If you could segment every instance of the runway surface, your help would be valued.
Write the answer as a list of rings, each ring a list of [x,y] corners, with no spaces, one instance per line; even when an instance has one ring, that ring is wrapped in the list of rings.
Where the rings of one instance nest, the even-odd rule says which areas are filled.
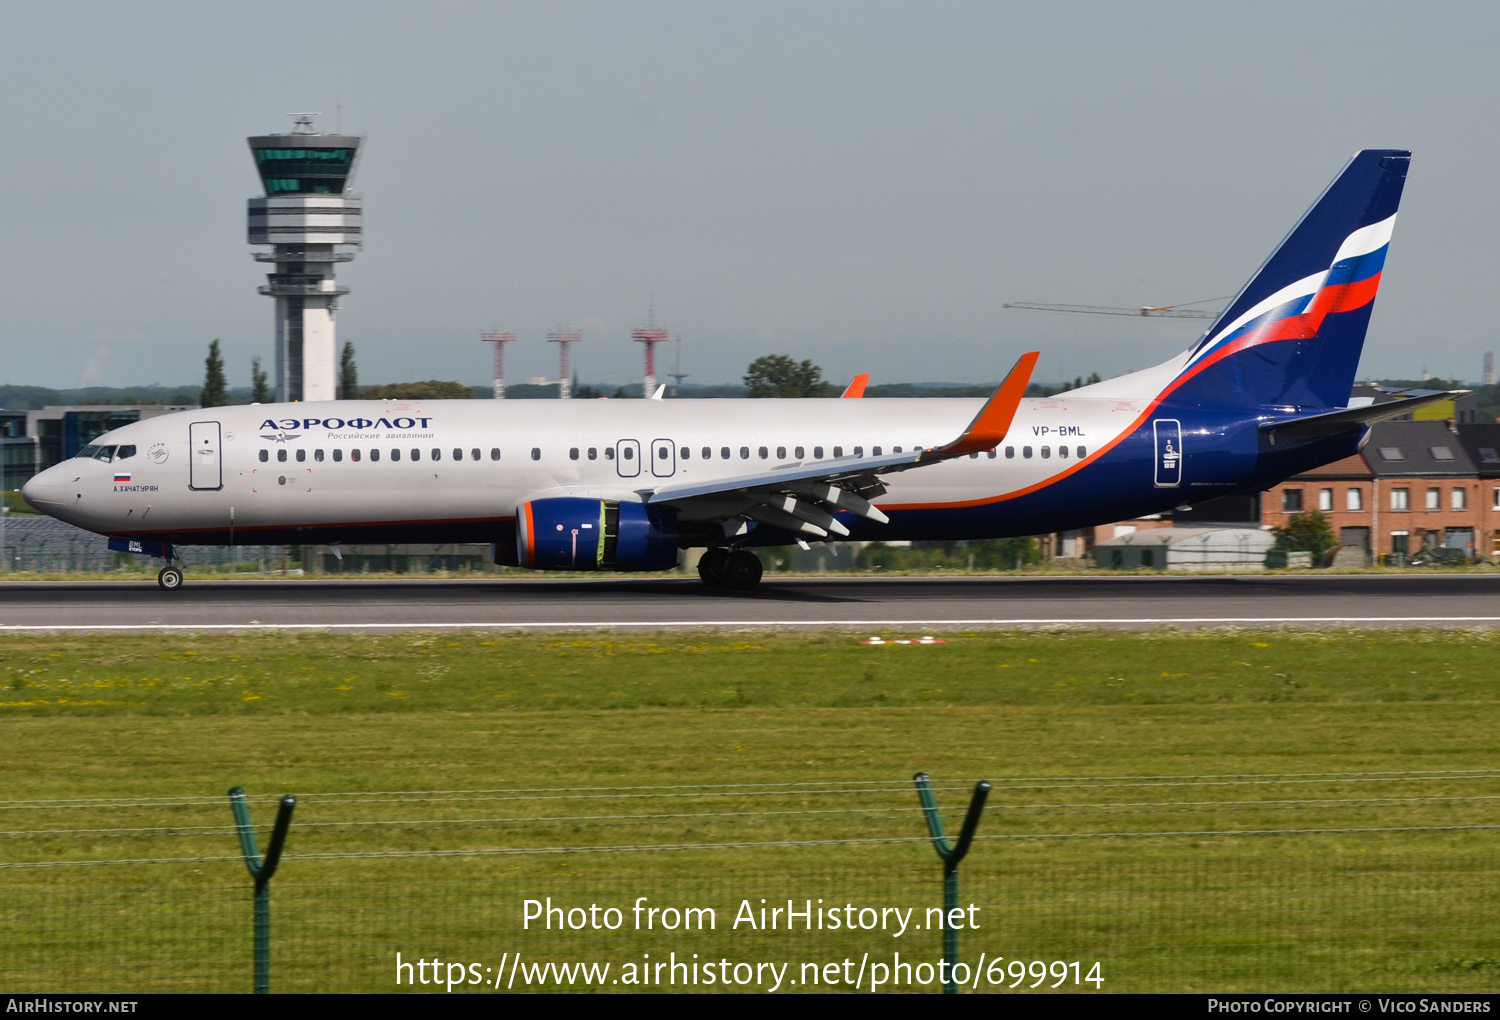
[[[1500,576],[1411,572],[1399,575],[1349,575],[969,578],[768,578],[755,593],[713,592],[695,579],[543,579],[338,581],[334,580],[190,581],[174,594],[147,582],[0,582],[0,630],[134,631],[328,628],[334,630],[681,628],[829,627],[876,630],[1075,625],[1107,627],[1266,625],[1292,624],[1399,627],[1500,625]]]

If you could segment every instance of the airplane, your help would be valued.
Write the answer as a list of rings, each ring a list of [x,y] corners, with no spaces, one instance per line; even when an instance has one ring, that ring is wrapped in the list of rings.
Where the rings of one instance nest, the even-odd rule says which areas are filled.
[[[37,510],[109,538],[109,548],[164,559],[157,582],[170,591],[183,585],[177,545],[415,543],[491,542],[496,563],[542,571],[656,571],[676,567],[681,549],[705,548],[698,572],[709,586],[747,591],[762,578],[755,547],[838,540],[960,540],[1025,536],[1135,518],[1228,495],[1263,490],[1289,476],[1353,455],[1369,439],[1369,424],[1454,395],[1431,391],[1399,402],[1359,407],[1349,399],[1410,161],[1407,150],[1374,149],[1357,152],[1213,324],[1186,350],[1163,364],[1046,398],[1024,397],[1038,353],[1026,353],[987,400],[865,398],[859,377],[841,399],[660,400],[516,401],[410,400],[310,402],[214,407],[151,418],[115,429],[24,484],[23,497]]]

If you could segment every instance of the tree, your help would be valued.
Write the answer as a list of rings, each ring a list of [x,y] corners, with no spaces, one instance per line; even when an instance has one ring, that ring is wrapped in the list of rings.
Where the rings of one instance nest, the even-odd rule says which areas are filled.
[[[255,403],[268,403],[273,401],[268,384],[267,375],[261,366],[261,359],[257,357],[252,359],[252,393],[251,400]]]
[[[821,397],[830,395],[830,385],[822,379],[822,370],[807,359],[799,363],[786,355],[767,355],[757,359],[750,364],[743,380],[750,397]]]
[[[390,384],[364,388],[362,395],[364,399],[406,399],[410,400],[433,399],[472,399],[474,395],[474,388],[458,382],[430,380],[424,381]]]
[[[1291,515],[1285,525],[1271,529],[1278,539],[1278,545],[1287,550],[1313,552],[1315,564],[1325,551],[1337,544],[1337,539],[1326,517],[1318,511],[1301,511]]]
[[[205,383],[201,391],[199,403],[203,408],[221,406],[228,404],[227,387],[223,360],[220,350],[220,341],[214,338],[209,347],[209,352],[206,362],[206,370]]]
[[[355,358],[355,349],[352,341],[345,341],[341,355],[337,399],[353,400],[358,396],[357,369]]]

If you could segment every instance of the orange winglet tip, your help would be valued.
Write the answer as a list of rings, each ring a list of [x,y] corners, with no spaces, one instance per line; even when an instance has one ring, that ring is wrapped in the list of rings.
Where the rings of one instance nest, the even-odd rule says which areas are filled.
[[[1024,353],[1010,372],[965,431],[955,442],[939,451],[945,458],[989,450],[1003,441],[1012,423],[1038,360],[1040,352]]]
[[[870,377],[869,373],[862,373],[856,375],[842,394],[840,398],[862,398]]]

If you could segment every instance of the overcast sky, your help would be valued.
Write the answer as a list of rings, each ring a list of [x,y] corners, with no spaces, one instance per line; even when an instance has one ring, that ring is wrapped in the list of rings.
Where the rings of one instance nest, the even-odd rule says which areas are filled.
[[[0,5],[0,381],[57,386],[199,382],[207,340],[223,339],[232,385],[248,385],[251,356],[272,359],[272,301],[255,293],[264,275],[245,242],[245,199],[260,193],[245,136],[290,128],[289,111],[323,111],[322,126],[369,134],[356,185],[366,200],[366,247],[339,275],[350,288],[337,327],[357,344],[362,382],[489,378],[481,329],[517,330],[507,358],[510,379],[557,374],[546,331],[562,323],[584,330],[575,358],[585,381],[637,381],[642,360],[627,334],[649,311],[681,337],[690,382],[736,382],[751,358],[771,352],[812,358],[837,380],[869,370],[877,381],[992,381],[1026,348],[1043,350],[1038,378],[1121,372],[1161,361],[1193,340],[1201,323],[1065,316],[1001,309],[1010,299],[1129,306],[1231,295],[1358,147],[1411,147],[1414,160],[1360,375],[1479,377],[1482,352],[1500,347],[1493,321],[1500,158],[1500,6],[1493,4],[1039,4],[743,2],[661,3],[83,3],[7,1]]]

